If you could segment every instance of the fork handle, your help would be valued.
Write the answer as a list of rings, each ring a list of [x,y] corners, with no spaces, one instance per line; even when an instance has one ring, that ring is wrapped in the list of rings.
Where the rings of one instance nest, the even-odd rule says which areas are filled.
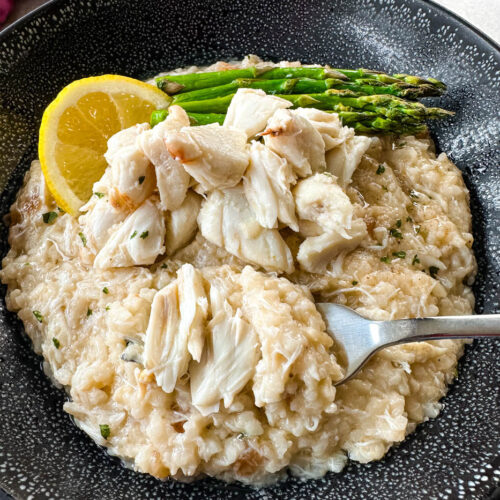
[[[392,342],[397,343],[410,340],[415,341],[437,340],[442,339],[473,338],[481,338],[500,337],[500,315],[491,314],[487,315],[445,316],[390,321],[384,322],[383,329],[390,325],[390,330],[394,337]]]

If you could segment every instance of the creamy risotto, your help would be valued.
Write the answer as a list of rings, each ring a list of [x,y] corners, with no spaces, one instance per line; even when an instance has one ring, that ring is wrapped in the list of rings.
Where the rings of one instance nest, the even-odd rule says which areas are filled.
[[[379,320],[473,313],[474,298],[470,289],[475,273],[468,194],[460,173],[443,152],[438,157],[428,135],[371,137],[356,135],[334,115],[313,109],[290,109],[290,103],[257,90],[240,89],[230,105],[224,125],[191,126],[184,110],[173,106],[166,120],[152,128],[146,123],[119,132],[108,141],[107,169],[78,218],[59,212],[46,187],[38,161],[34,161],[10,213],[10,250],[3,262],[2,282],[8,286],[7,308],[17,312],[54,382],[67,390],[69,399],[64,408],[90,437],[142,473],[182,479],[204,475],[262,485],[281,479],[286,471],[307,479],[342,470],[348,458],[364,463],[382,458],[392,445],[401,441],[421,422],[436,416],[463,349],[463,342],[448,340],[401,345],[380,351],[354,379],[336,388],[333,383],[343,377],[342,359],[314,303],[328,301],[347,305],[366,317]]]

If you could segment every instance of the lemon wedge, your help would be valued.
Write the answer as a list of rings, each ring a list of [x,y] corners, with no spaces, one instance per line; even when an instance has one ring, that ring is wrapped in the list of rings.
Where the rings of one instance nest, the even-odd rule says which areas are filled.
[[[76,215],[79,208],[91,197],[93,184],[101,177],[106,167],[105,154],[107,147],[107,141],[114,133],[138,123],[148,122],[152,111],[167,107],[172,99],[156,87],[138,80],[118,75],[103,75],[77,80],[65,87],[47,107],[42,118],[39,137],[39,157],[47,185],[58,205],[69,214]]]

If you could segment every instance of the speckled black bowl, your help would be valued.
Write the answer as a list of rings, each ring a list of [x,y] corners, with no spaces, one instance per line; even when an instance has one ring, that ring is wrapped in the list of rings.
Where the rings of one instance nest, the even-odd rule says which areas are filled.
[[[440,104],[457,112],[454,118],[432,128],[440,149],[448,152],[464,173],[470,191],[479,270],[476,289],[477,313],[498,311],[500,263],[500,149],[500,51],[494,44],[447,12],[422,0],[288,0],[282,1],[256,0],[167,1],[87,0],[69,1],[55,0],[0,34],[0,211],[5,214],[36,151],[37,132],[42,111],[65,84],[85,76],[114,72],[141,78],[165,69],[256,53],[268,59],[298,59],[349,67],[366,67],[433,76],[448,82],[450,90]],[[15,498],[114,499],[180,498],[325,499],[483,499],[493,495],[500,476],[498,448],[500,442],[499,375],[500,342],[481,341],[468,348],[459,368],[459,377],[446,398],[441,416],[418,427],[417,431],[379,462],[366,465],[351,463],[341,475],[329,475],[321,480],[303,482],[293,479],[261,491],[211,480],[188,484],[160,480],[125,469],[76,428],[62,409],[64,394],[52,386],[40,369],[40,360],[32,352],[18,319],[6,310],[2,300],[0,314],[0,485]],[[6,229],[0,233],[0,252],[7,252]]]

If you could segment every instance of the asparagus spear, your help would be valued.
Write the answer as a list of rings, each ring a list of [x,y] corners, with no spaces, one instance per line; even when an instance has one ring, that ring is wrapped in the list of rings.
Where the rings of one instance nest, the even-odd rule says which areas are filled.
[[[437,79],[431,78],[424,79],[420,77],[406,74],[395,74],[394,77],[399,79],[409,84],[414,85],[430,85],[435,88],[439,93],[435,95],[442,95],[447,88],[445,84]]]
[[[436,95],[436,88],[427,85],[413,86],[403,82],[391,84],[384,84],[374,80],[359,80],[348,82],[331,78],[320,80],[305,78],[298,78],[294,79],[272,79],[268,80],[254,79],[237,79],[229,84],[181,93],[174,96],[173,103],[211,99],[224,96],[235,92],[239,88],[250,88],[263,90],[269,94],[283,94],[287,93],[302,94],[321,93],[331,89],[339,90],[338,95],[353,96],[381,94],[386,94],[413,99]]]
[[[231,82],[237,78],[255,78],[258,72],[254,66],[248,68],[213,72],[164,75],[166,76],[157,77],[156,81],[158,88],[169,94],[173,94],[226,84]]]
[[[187,113],[190,120],[191,125],[203,125],[213,123],[218,123],[222,125],[225,118],[225,114],[205,113]],[[168,115],[168,109],[160,109],[152,112],[150,118],[150,124],[152,128],[159,123],[165,120]]]
[[[346,80],[347,78],[340,72],[334,69],[319,67],[306,67],[300,66],[298,67],[276,67],[259,75],[259,79],[307,78],[319,80],[329,78],[333,78],[341,80]]]
[[[437,118],[441,118],[452,115],[454,113],[438,108],[426,108],[423,104],[416,102],[412,102],[390,95],[373,95],[352,97],[348,96],[336,95],[334,88],[323,93],[309,94],[300,94],[290,95],[284,94],[278,96],[290,101],[294,107],[312,107],[325,110],[345,110],[345,107],[361,110],[373,111],[383,115],[389,118],[393,118],[397,116],[408,115],[416,119]]]
[[[392,86],[394,90],[407,91],[405,97],[412,97],[411,89],[415,87],[419,88],[420,92],[416,93],[416,97],[436,95],[441,95],[446,89],[446,85],[438,80],[431,78],[426,79],[416,76],[405,74],[399,74],[389,75],[378,71],[363,69],[337,69],[318,67],[306,67],[273,68],[259,75],[259,79],[274,80],[305,78],[316,80],[324,80],[331,79],[348,82],[353,82],[357,85]],[[221,86],[232,82],[236,79],[243,78],[255,79],[259,71],[255,66],[247,68],[215,72],[165,75],[156,79],[158,87],[167,93],[173,94],[211,87]],[[376,93],[394,93],[381,91]],[[366,91],[373,94],[372,89]],[[403,95],[399,93],[395,95]]]
[[[425,123],[421,122],[410,122],[406,123],[393,119],[384,118],[372,112],[363,112],[341,111],[338,113],[343,124],[354,128],[357,132],[374,134],[375,133],[414,134],[422,131],[426,129]],[[204,125],[212,123],[224,124],[225,114],[207,113],[188,113],[192,125]]]
[[[226,113],[228,107],[232,99],[235,94],[233,93],[225,96],[208,99],[200,101],[196,101],[178,102],[176,104],[184,108],[186,112],[191,113]]]
[[[446,89],[446,85],[442,82],[433,78],[425,79],[421,77],[405,74],[399,74],[389,75],[378,71],[363,69],[357,69],[353,70],[349,69],[337,69],[337,71],[343,74],[352,81],[361,79],[368,80],[373,80],[387,84],[402,82],[415,86],[419,86],[423,85],[434,90],[435,94],[432,95],[441,95]]]
[[[391,119],[408,117],[412,119],[419,120],[441,118],[454,114],[439,108],[427,108],[419,102],[410,102],[392,95],[347,96],[338,94],[337,90],[331,89],[323,93],[307,94],[277,94],[281,98],[291,101],[294,107],[312,107],[325,110],[340,111],[371,111]],[[229,94],[225,96],[199,101],[178,102],[177,104],[182,107],[188,112],[195,113],[225,113],[231,101],[234,94]]]
[[[165,120],[168,114],[168,110],[166,109],[160,109],[152,112],[150,118],[150,126],[153,127],[159,123]]]
[[[295,79],[268,80],[250,79],[235,79],[233,82],[223,85],[181,93],[174,96],[173,103],[177,104],[182,102],[203,100],[226,96],[226,95],[235,93],[238,88],[244,88],[263,89],[267,94],[287,93],[291,92],[297,80]]]
[[[210,113],[187,113],[190,120],[192,126],[206,125],[213,123],[218,123],[222,125],[224,121],[226,114]]]

